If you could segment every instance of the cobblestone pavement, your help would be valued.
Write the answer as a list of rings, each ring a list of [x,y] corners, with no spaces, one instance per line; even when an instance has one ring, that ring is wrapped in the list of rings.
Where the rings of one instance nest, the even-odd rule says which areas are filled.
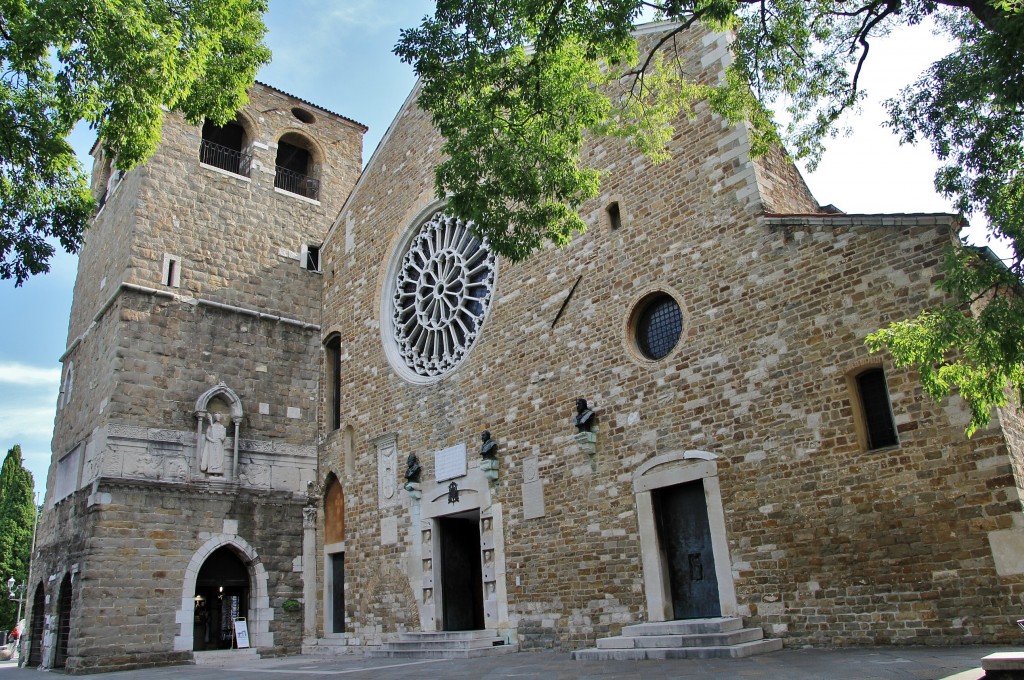
[[[629,662],[573,662],[567,653],[529,652],[481,659],[459,660],[414,660],[370,659],[354,656],[328,660],[312,657],[291,657],[256,661],[223,667],[201,666],[181,666],[121,672],[90,676],[107,680],[243,680],[327,679],[422,680],[426,678],[448,680],[536,679],[553,680],[663,680],[679,678],[693,679],[870,680],[906,679],[921,680],[976,680],[982,677],[980,658],[988,654],[1008,648],[982,647],[854,649],[834,650],[809,649],[789,650],[744,659],[726,660],[719,659]],[[11,662],[1,662],[0,680],[16,680],[40,677],[35,670],[18,668]]]

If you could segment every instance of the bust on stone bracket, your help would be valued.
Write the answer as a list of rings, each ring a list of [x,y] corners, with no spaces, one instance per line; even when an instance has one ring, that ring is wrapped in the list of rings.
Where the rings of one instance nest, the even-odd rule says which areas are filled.
[[[496,482],[498,478],[497,443],[492,437],[489,430],[484,430],[481,435],[481,441],[480,456],[481,454],[480,468],[487,479],[491,482]]]
[[[582,398],[576,398],[576,415],[571,419],[577,430],[574,438],[580,449],[592,456],[596,454],[596,444],[597,436],[593,429],[596,424],[596,413],[590,408],[586,399]]]

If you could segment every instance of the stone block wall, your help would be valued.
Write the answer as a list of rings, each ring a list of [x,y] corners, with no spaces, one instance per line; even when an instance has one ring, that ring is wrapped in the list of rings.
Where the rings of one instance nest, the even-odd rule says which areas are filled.
[[[64,370],[74,365],[74,388],[57,415],[47,498],[48,514],[61,518],[72,507],[83,509],[77,521],[44,521],[38,537],[45,571],[61,575],[76,566],[83,585],[75,591],[69,665],[73,670],[102,669],[179,661],[190,657],[190,641],[173,630],[185,614],[182,576],[216,533],[238,535],[237,552],[262,572],[264,630],[251,630],[254,643],[269,653],[299,652],[303,635],[300,614],[268,619],[286,598],[301,598],[302,508],[306,483],[314,479],[322,274],[303,267],[302,248],[318,245],[360,172],[363,125],[258,83],[239,119],[247,131],[246,149],[253,156],[248,178],[200,163],[201,126],[188,125],[179,115],[169,113],[161,145],[147,163],[127,173],[96,216],[81,254]],[[197,401],[221,383],[229,389],[240,430],[238,479],[223,475],[207,478],[196,462]],[[320,192],[316,200],[275,188],[275,155],[283,135],[300,135],[311,152]],[[165,257],[176,257],[181,281],[164,280]],[[74,556],[64,550],[70,536],[79,536],[87,544]],[[76,466],[57,467],[62,456],[80,446]],[[234,446],[233,422],[223,444]],[[96,167],[107,164],[99,152]]]
[[[646,606],[633,473],[648,460],[671,452],[702,451],[716,456],[738,613],[791,645],[998,642],[1013,638],[1004,612],[1019,604],[1020,576],[997,574],[988,535],[1010,526],[1020,510],[1003,435],[994,427],[965,440],[966,409],[957,401],[936,405],[925,398],[912,372],[895,369],[885,356],[868,355],[865,334],[941,300],[934,288],[942,253],[960,225],[950,216],[861,216],[765,218],[766,208],[811,212],[817,206],[802,188],[784,184],[797,174],[745,158],[739,133],[704,110],[679,126],[670,161],[655,167],[618,142],[602,141],[587,148],[586,161],[606,171],[601,196],[583,207],[590,229],[562,250],[546,249],[520,265],[500,260],[494,301],[476,344],[460,368],[439,382],[418,386],[398,377],[382,350],[384,269],[406,229],[432,209],[432,172],[440,142],[423,113],[411,105],[401,111],[327,239],[323,335],[340,334],[343,422],[354,431],[354,466],[346,467],[341,431],[324,433],[320,474],[336,473],[346,492],[346,599],[352,634],[371,642],[410,625],[406,594],[422,592],[420,507],[435,489],[432,453],[460,443],[474,453],[484,428],[499,442],[499,478],[488,493],[503,517],[507,615],[496,627],[517,636],[523,647],[579,648],[651,615]],[[859,444],[848,375],[867,364],[885,368],[900,445],[866,453]],[[683,312],[683,332],[674,350],[657,362],[641,357],[631,333],[637,303],[658,290],[676,298]],[[380,505],[376,439],[393,435],[400,460],[415,452],[423,466],[423,502],[404,494],[392,507]],[[598,415],[594,456],[579,447],[571,421],[576,397],[586,397]],[[526,512],[524,488],[528,473],[542,482],[542,513]],[[611,230],[604,210],[614,200],[622,210],[622,228]],[[388,598],[397,605],[366,610],[357,604],[372,590],[377,604]],[[382,563],[403,571],[405,582],[378,579]]]
[[[301,519],[304,497],[277,492],[247,493],[201,493],[179,486],[109,481],[100,484],[95,494],[87,495],[85,490],[60,504],[57,513],[45,521],[63,521],[65,535],[78,537],[61,546],[43,547],[36,561],[34,581],[46,583],[51,596],[46,614],[57,621],[57,588],[70,564],[74,564],[72,633],[68,653],[68,672],[93,672],[189,661],[191,654],[174,646],[184,617],[191,630],[191,616],[182,617],[179,612],[183,599],[191,599],[193,593],[185,591],[186,573],[196,552],[212,539],[249,544],[259,555],[260,572],[266,576],[266,611],[249,611],[249,626],[253,634],[260,618],[271,635],[259,649],[264,654],[295,653],[301,644],[301,617],[282,608],[284,600],[302,597],[301,575],[293,567],[301,552]],[[249,564],[255,580],[256,566]]]

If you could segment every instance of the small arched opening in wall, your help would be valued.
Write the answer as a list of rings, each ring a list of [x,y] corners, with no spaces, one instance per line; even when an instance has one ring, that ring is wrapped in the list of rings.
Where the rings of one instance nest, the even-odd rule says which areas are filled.
[[[660,455],[639,466],[632,475],[640,533],[641,555],[648,620],[652,621],[729,616],[738,614],[717,471],[717,455],[708,452],[691,450]]]
[[[257,648],[273,647],[273,634],[268,630],[272,616],[267,589],[268,575],[256,552],[248,542],[234,534],[219,534],[210,538],[193,554],[185,571],[180,608],[176,613],[175,620],[179,625],[179,632],[174,639],[174,651],[197,651],[219,648],[206,646],[212,643],[207,637],[207,621],[213,637],[215,631],[222,630],[224,607],[216,613],[204,606],[198,598],[208,597],[212,587],[220,595],[219,587],[239,598],[237,611],[245,610],[250,646]],[[247,588],[247,593],[241,593],[241,588]],[[230,619],[232,608],[227,610]]]
[[[874,357],[856,363],[845,374],[857,440],[862,452],[898,446],[900,442],[884,368],[880,358]]]
[[[312,140],[298,132],[287,132],[279,138],[275,164],[275,189],[319,201],[320,191],[319,168],[321,163],[321,156]]]
[[[324,392],[325,422],[327,431],[335,431],[341,428],[341,339],[339,334],[333,333],[324,342],[324,368],[325,372],[324,379],[325,387]]]
[[[245,118],[240,115],[235,120],[220,126],[208,121],[204,123],[202,130],[202,139],[200,147],[200,162],[205,165],[220,169],[233,174],[246,177],[250,176],[251,162],[250,150],[254,137],[251,126]]]
[[[325,633],[339,634],[346,632],[345,598],[345,503],[343,486],[333,472],[327,475],[324,494],[324,595]]]

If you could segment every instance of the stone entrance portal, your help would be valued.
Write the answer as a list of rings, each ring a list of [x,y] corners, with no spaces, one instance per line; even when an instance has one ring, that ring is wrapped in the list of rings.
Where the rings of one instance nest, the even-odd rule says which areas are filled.
[[[419,607],[421,630],[427,632],[469,630],[488,630],[511,635],[513,630],[509,623],[504,546],[504,518],[501,503],[492,503],[488,480],[474,460],[462,476],[423,483],[422,500],[416,499],[411,508],[412,522],[421,526],[417,536],[411,536],[410,552],[414,557],[410,577],[419,587]],[[457,486],[457,493],[449,492],[453,478]]]
[[[651,494],[657,523],[659,543],[663,552],[670,589],[673,619],[681,619],[717,617],[721,615],[714,556],[703,482],[697,481],[656,489]]]
[[[248,570],[233,549],[226,546],[217,549],[206,559],[196,578],[193,621],[193,650],[198,651],[232,648],[235,622],[236,618],[248,618],[248,607],[250,592],[250,582]]]
[[[190,651],[219,648],[219,630],[225,611],[230,615],[236,605],[231,596],[237,596],[237,615],[247,617],[250,645],[256,649],[274,647],[274,634],[268,629],[273,616],[267,591],[268,575],[258,555],[251,545],[237,534],[237,520],[224,520],[224,532],[211,537],[193,554],[186,569],[181,594],[180,608],[175,612],[175,621],[180,629],[174,640],[174,651]],[[205,616],[209,622],[210,636],[206,636],[207,622],[197,625],[197,618],[202,618],[197,611],[197,595],[206,598]],[[217,603],[210,603],[211,595]]]
[[[648,620],[657,622],[678,619],[737,615],[736,601],[715,454],[703,451],[683,451],[659,455],[638,467],[633,474]]]
[[[479,511],[475,510],[461,515],[440,517],[436,520],[440,543],[440,560],[443,631],[481,630],[485,629]]]

